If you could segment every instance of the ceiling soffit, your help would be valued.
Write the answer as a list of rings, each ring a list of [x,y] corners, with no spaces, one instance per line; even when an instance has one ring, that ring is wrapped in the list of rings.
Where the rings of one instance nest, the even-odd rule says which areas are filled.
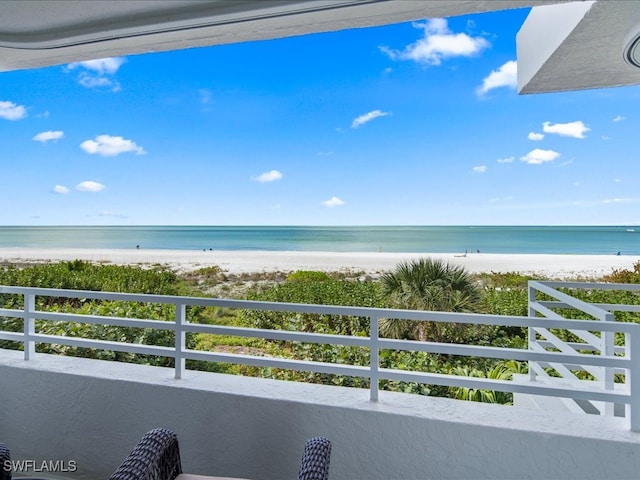
[[[396,23],[426,18],[445,17],[550,3],[544,0],[276,0],[137,0],[131,1],[87,0],[3,0],[0,4],[0,71],[34,68],[106,57],[233,43]]]

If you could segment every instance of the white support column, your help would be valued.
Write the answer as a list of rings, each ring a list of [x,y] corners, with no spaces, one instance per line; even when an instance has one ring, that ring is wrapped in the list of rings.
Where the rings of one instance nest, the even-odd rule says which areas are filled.
[[[625,335],[625,342],[627,350],[626,355],[631,359],[632,365],[626,372],[626,381],[631,398],[630,403],[626,405],[626,416],[629,422],[629,427],[631,431],[640,432],[640,365],[638,361],[640,358],[640,327],[634,328],[632,332]]]
[[[602,332],[602,346],[601,355],[614,356],[615,354],[615,332]],[[604,367],[604,389],[610,391],[614,391],[614,381],[615,369],[612,367]],[[605,402],[602,414],[606,416],[614,416],[615,403],[611,402]],[[615,316],[611,313],[607,313],[603,321],[608,322],[615,322]]]
[[[184,352],[186,348],[186,333],[184,328],[186,323],[186,306],[183,302],[176,305],[175,330],[175,378],[179,379],[183,378],[186,365],[184,356]]]
[[[379,385],[379,349],[378,345],[379,333],[379,316],[372,316],[370,319],[370,401],[378,401]]]
[[[535,317],[536,313],[535,309],[530,305],[536,301],[536,289],[530,285],[529,281],[528,290],[528,317]],[[536,341],[536,335],[535,331],[532,327],[528,327],[528,343],[529,349],[532,349],[531,345]],[[529,381],[536,381],[536,375],[535,371],[532,367],[532,361],[528,361],[528,371]]]
[[[31,294],[24,294],[24,306],[25,316],[23,321],[24,335],[24,360],[30,360],[35,358],[35,342],[32,340],[32,336],[35,332],[35,295]]]

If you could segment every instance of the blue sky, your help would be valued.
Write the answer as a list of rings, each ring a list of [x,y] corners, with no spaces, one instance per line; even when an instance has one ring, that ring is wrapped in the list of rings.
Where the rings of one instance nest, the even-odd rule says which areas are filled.
[[[525,9],[271,40],[106,59],[34,70],[0,73],[0,159],[3,195],[0,201],[0,225],[484,225],[639,224],[640,168],[635,140],[640,124],[637,116],[640,86],[523,96],[516,94],[515,36],[529,11]]]

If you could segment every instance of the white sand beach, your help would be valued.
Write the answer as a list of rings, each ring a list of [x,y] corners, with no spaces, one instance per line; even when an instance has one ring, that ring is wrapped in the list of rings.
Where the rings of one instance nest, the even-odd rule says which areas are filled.
[[[17,264],[51,262],[77,259],[114,264],[165,265],[177,271],[186,272],[209,266],[217,266],[227,273],[234,274],[281,271],[286,272],[301,270],[340,271],[360,271],[366,274],[375,275],[392,270],[399,262],[426,257],[439,258],[451,264],[463,266],[471,273],[492,272],[517,272],[559,279],[573,278],[590,279],[611,273],[615,269],[633,269],[633,265],[640,260],[639,256],[530,254],[496,254],[474,253],[465,254],[360,252],[252,251],[118,249],[17,248],[0,248],[0,262]]]

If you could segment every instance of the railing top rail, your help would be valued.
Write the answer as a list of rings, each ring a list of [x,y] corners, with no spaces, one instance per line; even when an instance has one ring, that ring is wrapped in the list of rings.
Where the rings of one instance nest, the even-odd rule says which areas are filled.
[[[60,296],[72,298],[86,298],[170,304],[183,304],[193,306],[223,306],[229,308],[249,309],[288,312],[360,316],[365,317],[458,323],[506,326],[561,328],[568,329],[585,329],[587,320],[552,319],[537,317],[495,315],[453,312],[441,312],[365,307],[287,303],[180,296],[171,296],[58,289],[4,286],[0,286],[0,293],[23,294],[32,294],[38,296]],[[621,332],[628,333],[640,328],[639,324],[620,322],[594,322],[589,329],[595,331]],[[23,310],[13,309],[0,309],[0,315],[9,315],[21,318],[26,316]],[[612,315],[604,310],[597,310],[607,314]],[[69,316],[74,314],[64,314]]]

